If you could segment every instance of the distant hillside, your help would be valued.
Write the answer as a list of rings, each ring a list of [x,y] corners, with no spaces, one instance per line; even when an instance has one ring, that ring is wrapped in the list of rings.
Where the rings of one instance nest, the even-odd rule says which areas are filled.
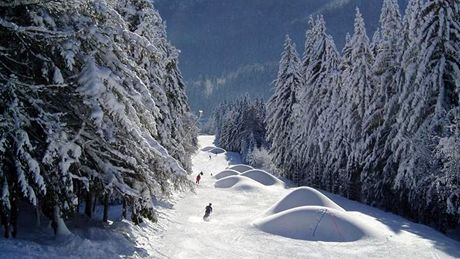
[[[308,17],[313,14],[323,14],[326,20],[329,33],[333,35],[338,48],[341,49],[347,32],[352,32],[355,8],[359,7],[366,21],[369,37],[371,37],[377,26],[383,0],[291,0],[287,1],[279,0],[153,0],[167,24],[168,37],[181,51],[181,67],[184,77],[188,83],[188,93],[192,108],[198,110],[211,111],[215,104],[227,98],[231,98],[246,93],[267,98],[271,92],[271,83],[276,76],[277,66],[282,48],[282,44],[285,34],[289,33],[296,43],[299,53],[303,52],[304,36]],[[405,8],[407,0],[399,0],[401,9]]]

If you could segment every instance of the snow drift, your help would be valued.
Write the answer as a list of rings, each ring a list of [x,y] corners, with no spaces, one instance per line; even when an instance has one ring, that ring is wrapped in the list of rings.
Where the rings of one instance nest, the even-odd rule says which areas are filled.
[[[216,147],[212,149],[208,152],[215,154],[221,154],[226,152],[225,150],[221,148]]]
[[[237,171],[241,173],[246,171],[254,169],[254,168],[248,165],[242,164],[238,164],[236,165],[231,166],[227,169],[231,169]]]
[[[215,148],[217,147],[213,146],[205,146],[207,147],[203,147],[201,150],[201,151],[206,152],[210,151]]]
[[[357,220],[347,213],[333,209],[320,206],[302,206],[277,213],[254,221],[253,225],[257,228],[265,232],[290,238],[313,241],[338,242],[349,242],[367,238],[375,237],[379,236],[376,231]]]
[[[267,186],[276,185],[284,185],[284,182],[283,182],[267,172],[263,170],[257,169],[254,169],[246,171],[240,175],[244,176],[252,179],[262,184]]]
[[[214,185],[216,188],[230,188],[241,191],[256,191],[261,190],[265,186],[249,178],[237,175],[232,175],[234,176],[229,176],[221,179],[217,181]]]
[[[323,194],[313,188],[309,187],[299,187],[292,191],[275,204],[269,209],[265,213],[265,215],[272,215],[277,213],[283,211],[297,207],[306,206],[321,206],[334,209],[340,211],[346,211],[338,205]]]
[[[223,179],[222,178],[234,175],[239,175],[239,172],[231,169],[228,169],[224,170],[215,175],[214,177],[219,180],[219,179]]]

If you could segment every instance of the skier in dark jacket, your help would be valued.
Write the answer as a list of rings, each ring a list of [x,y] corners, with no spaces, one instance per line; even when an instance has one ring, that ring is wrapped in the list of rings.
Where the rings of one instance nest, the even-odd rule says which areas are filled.
[[[212,203],[208,203],[210,204],[207,206],[206,205],[205,212],[205,216],[204,214],[203,219],[207,221],[209,219],[210,215],[212,212]]]

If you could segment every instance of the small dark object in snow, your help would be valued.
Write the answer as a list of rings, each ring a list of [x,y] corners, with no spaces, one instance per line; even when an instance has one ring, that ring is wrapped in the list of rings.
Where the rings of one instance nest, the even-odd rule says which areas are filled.
[[[212,203],[208,203],[210,204],[207,206],[206,205],[205,211],[205,215],[203,216],[203,220],[205,221],[209,221],[210,214],[212,213]]]

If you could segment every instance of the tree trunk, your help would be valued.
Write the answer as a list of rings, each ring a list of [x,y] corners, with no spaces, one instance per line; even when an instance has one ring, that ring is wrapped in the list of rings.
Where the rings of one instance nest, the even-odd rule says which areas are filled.
[[[52,224],[53,230],[54,228],[55,235],[70,235],[71,233],[65,224],[61,216],[60,209],[58,206],[54,206],[53,217]]]
[[[41,225],[41,217],[40,213],[41,213],[39,204],[37,204],[35,208],[36,220],[36,227],[40,227]]]
[[[92,198],[92,194],[89,190],[86,195],[85,213],[90,219],[92,216],[92,204],[93,200]]]
[[[7,214],[7,212],[5,211],[1,211],[1,220],[4,230],[4,236],[7,240],[9,237],[9,220]]]
[[[126,198],[123,197],[122,200],[122,217],[123,219],[127,219],[127,205]]]
[[[131,218],[134,224],[138,225],[140,223],[140,219],[138,215],[134,205],[130,208],[132,208],[132,213]]]
[[[106,193],[104,195],[104,205],[103,218],[103,222],[108,222],[108,218],[109,202],[109,195],[110,194]]]
[[[77,208],[76,213],[78,214],[80,213],[81,199],[82,194],[79,182],[77,181],[75,181],[76,186],[77,190]]]
[[[97,201],[97,197],[96,193],[93,197],[94,200],[92,206],[93,204],[92,210],[93,214],[96,210]]]
[[[16,238],[17,232],[17,222],[19,211],[17,199],[13,198],[11,204],[11,213],[10,222],[12,227],[12,231],[11,233],[13,238]]]

